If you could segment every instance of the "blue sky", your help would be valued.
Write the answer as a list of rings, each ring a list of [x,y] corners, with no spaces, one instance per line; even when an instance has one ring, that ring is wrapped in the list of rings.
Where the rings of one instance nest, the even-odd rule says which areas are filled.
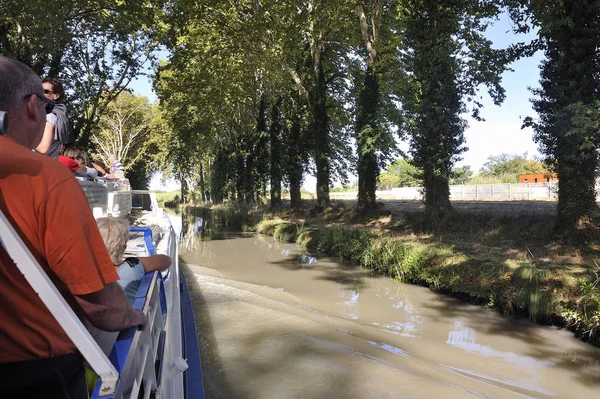
[[[502,82],[506,92],[506,98],[503,104],[499,106],[495,106],[485,90],[481,91],[482,101],[484,107],[480,113],[486,122],[478,122],[467,116],[469,127],[465,132],[466,144],[469,150],[461,155],[463,159],[456,166],[470,165],[472,171],[477,172],[490,156],[504,154],[519,154],[528,153],[529,158],[540,157],[537,146],[532,139],[532,129],[521,129],[522,119],[527,116],[537,117],[530,101],[532,94],[528,87],[539,87],[539,65],[544,55],[539,52],[532,57],[519,60],[510,66],[515,72],[505,72],[502,76]],[[511,23],[507,15],[502,15],[498,21],[487,30],[487,37],[494,42],[495,47],[505,47],[515,42],[531,40],[535,35],[530,34],[517,36],[511,32]],[[148,77],[142,77],[132,83],[131,87],[136,94],[148,97],[150,101],[154,101],[156,97],[152,90]],[[314,179],[308,178],[306,184],[307,188],[313,184]],[[407,144],[403,144],[402,146],[406,150]]]
[[[469,127],[465,132],[466,143],[469,150],[461,156],[465,159],[457,165],[471,165],[472,171],[478,171],[490,155],[509,154],[522,154],[526,151],[530,157],[541,155],[532,139],[533,130],[529,129],[521,129],[522,119],[527,116],[537,117],[530,100],[533,96],[528,87],[539,88],[539,65],[543,58],[543,53],[539,52],[532,57],[519,60],[510,66],[515,72],[505,72],[502,76],[502,82],[506,92],[506,100],[499,106],[494,105],[487,93],[482,93],[484,107],[480,115],[487,121],[478,122],[468,117]],[[502,15],[501,19],[493,26],[488,29],[488,38],[493,41],[495,47],[505,47],[515,42],[531,40],[535,36],[531,34],[517,36],[510,31],[511,27],[508,15]]]

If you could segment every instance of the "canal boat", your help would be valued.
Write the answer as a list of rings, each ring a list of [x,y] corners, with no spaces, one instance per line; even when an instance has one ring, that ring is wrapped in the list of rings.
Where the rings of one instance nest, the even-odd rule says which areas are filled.
[[[156,254],[167,254],[172,260],[172,265],[164,272],[153,272],[145,275],[138,291],[133,307],[144,311],[148,318],[148,326],[143,330],[133,327],[120,332],[109,356],[104,354],[29,251],[4,214],[0,213],[0,237],[6,249],[28,281],[74,343],[99,378],[91,398],[154,398],[195,399],[204,397],[204,393],[196,328],[189,293],[178,259],[178,237],[171,224],[168,216],[158,205],[155,194],[148,191],[132,190],[127,182],[98,179],[91,181],[88,177],[77,176],[95,217],[112,216],[127,216],[133,220],[125,256],[148,256]]]

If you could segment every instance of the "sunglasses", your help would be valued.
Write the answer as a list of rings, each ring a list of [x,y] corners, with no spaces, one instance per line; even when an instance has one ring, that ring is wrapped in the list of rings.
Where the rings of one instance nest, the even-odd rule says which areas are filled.
[[[43,95],[34,92],[25,96],[24,97],[25,100],[29,98],[30,96],[34,95],[39,99],[50,105],[54,106],[56,104],[55,101],[53,101],[47,98]],[[46,91],[45,89],[44,91]]]
[[[53,94],[55,93],[51,90],[44,89],[43,92],[44,90],[44,94]]]

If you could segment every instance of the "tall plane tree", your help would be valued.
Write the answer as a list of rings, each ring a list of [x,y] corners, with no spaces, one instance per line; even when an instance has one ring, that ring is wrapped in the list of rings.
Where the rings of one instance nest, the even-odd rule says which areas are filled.
[[[411,0],[406,2],[401,14],[401,25],[404,29],[405,45],[402,57],[406,67],[407,81],[403,104],[406,116],[406,126],[411,136],[411,151],[415,166],[421,168],[427,217],[431,226],[451,208],[449,197],[449,180],[452,176],[452,167],[466,149],[464,135],[467,123],[460,115],[467,110],[466,100],[475,105],[472,110],[475,117],[479,117],[480,102],[473,101],[479,85],[487,85],[489,94],[497,105],[505,96],[500,77],[509,60],[505,51],[493,49],[491,41],[482,36],[490,20],[500,12],[497,1],[455,0]]]
[[[359,85],[356,106],[355,128],[358,158],[357,162],[358,182],[358,208],[366,212],[376,208],[376,196],[375,192],[380,171],[380,165],[395,154],[395,142],[389,130],[385,128],[386,93],[381,88],[382,82],[381,75],[385,73],[391,74],[391,67],[384,71],[380,61],[385,47],[381,44],[384,38],[389,40],[392,35],[388,25],[392,22],[390,18],[395,9],[389,1],[379,0],[354,0],[363,43],[363,47],[366,52],[366,68],[361,75],[362,81]]]
[[[595,182],[599,165],[600,133],[598,122],[600,118],[600,54],[599,49],[600,27],[600,2],[591,0],[574,0],[557,2],[543,1],[519,2],[527,5],[526,14],[514,14],[518,19],[524,15],[532,17],[533,23],[539,27],[538,38],[547,58],[541,64],[541,88],[533,91],[537,95],[532,104],[540,117],[536,120],[527,117],[526,124],[534,127],[534,138],[559,176],[558,211],[557,228],[566,235],[574,231],[580,221],[597,213]]]

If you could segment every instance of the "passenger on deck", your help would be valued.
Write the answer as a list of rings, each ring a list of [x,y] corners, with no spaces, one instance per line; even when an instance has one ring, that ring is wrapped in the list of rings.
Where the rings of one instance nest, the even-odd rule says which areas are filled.
[[[40,143],[35,149],[36,151],[57,159],[68,142],[70,137],[70,130],[66,106],[62,103],[64,99],[64,90],[60,82],[54,78],[44,78],[42,82],[45,97],[55,102],[55,105],[46,105],[46,109],[47,113],[44,134]]]
[[[106,172],[101,166],[96,163],[90,161],[86,152],[82,150],[79,153],[79,157],[82,161],[84,166],[86,166],[87,170],[87,174],[92,177],[101,177],[105,176]]]
[[[161,254],[145,257],[133,257],[123,258],[129,236],[130,227],[128,221],[123,218],[106,217],[97,219],[98,227],[112,261],[115,266],[120,277],[119,283],[124,290],[130,303],[133,303],[138,289],[145,274],[154,271],[165,271],[171,264],[171,259],[166,255]]]
[[[114,175],[115,177],[120,179],[125,177],[125,171],[124,167],[120,161],[118,160],[114,154],[113,154],[109,156],[109,161],[111,165],[110,170],[110,174]]]
[[[0,56],[0,110],[8,111],[9,125],[6,136],[0,136],[0,209],[10,222],[34,257],[79,318],[107,331],[117,331],[133,326],[147,324],[147,319],[143,312],[131,308],[121,287],[116,282],[119,278],[104,245],[82,189],[69,171],[49,157],[30,151],[38,146],[42,138],[46,121],[45,98],[40,79],[31,69],[16,61]],[[27,281],[4,247],[0,246],[0,398],[86,398],[87,394],[82,357],[77,348]]]
[[[83,165],[83,160],[79,157],[80,150],[74,147],[69,147],[64,150],[64,154],[58,157],[59,162],[66,166],[68,168],[74,173],[83,174],[87,174],[87,169],[85,165]]]

